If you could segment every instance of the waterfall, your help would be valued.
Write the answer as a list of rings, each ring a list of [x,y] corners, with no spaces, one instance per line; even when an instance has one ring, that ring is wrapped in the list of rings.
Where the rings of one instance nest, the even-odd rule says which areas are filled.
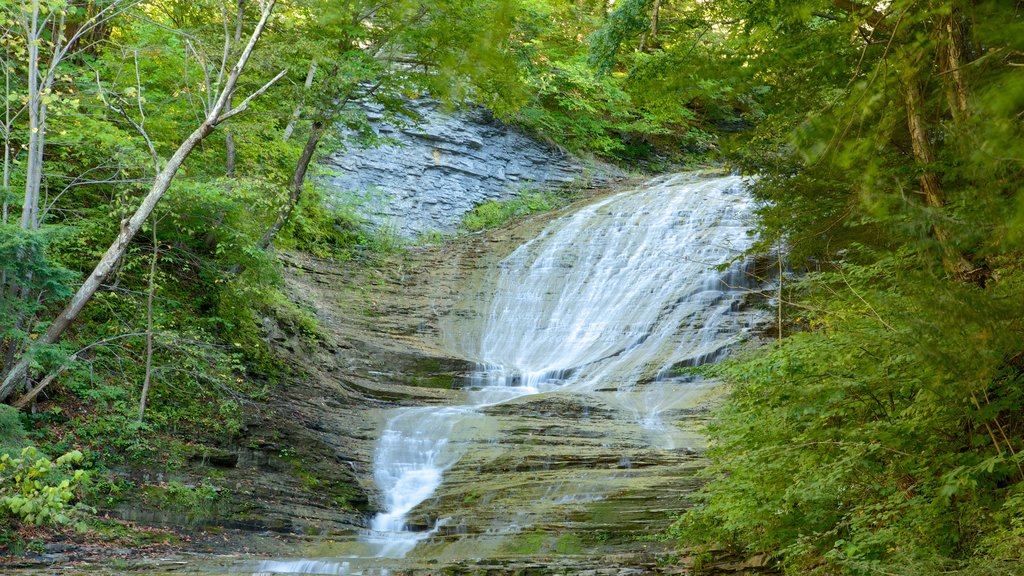
[[[671,448],[671,433],[659,417],[688,382],[676,376],[677,368],[713,362],[750,330],[750,316],[735,314],[749,288],[748,267],[741,257],[752,241],[749,231],[751,201],[739,176],[704,179],[682,174],[659,178],[639,188],[602,199],[551,223],[542,234],[518,248],[495,268],[485,284],[490,297],[474,319],[451,318],[445,330],[445,343],[452,353],[476,361],[480,367],[469,383],[469,401],[463,406],[401,408],[392,412],[375,452],[374,475],[385,508],[373,519],[368,541],[378,544],[380,557],[402,557],[440,525],[409,527],[407,514],[434,494],[447,470],[457,463],[468,443],[494,433],[481,409],[528,395],[556,391],[579,393],[614,390],[620,412],[649,431],[652,443]]]

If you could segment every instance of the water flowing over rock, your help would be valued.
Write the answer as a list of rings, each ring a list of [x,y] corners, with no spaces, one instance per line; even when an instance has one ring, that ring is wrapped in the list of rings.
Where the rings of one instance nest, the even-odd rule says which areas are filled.
[[[589,185],[604,182],[615,171],[608,167],[595,168],[494,119],[487,110],[476,108],[447,113],[436,100],[421,99],[410,102],[413,111],[424,118],[417,125],[399,127],[387,122],[379,108],[367,111],[376,132],[391,142],[372,148],[350,148],[327,157],[321,164],[333,173],[322,178],[337,202],[358,202],[357,209],[378,226],[387,228],[401,236],[412,237],[429,231],[454,232],[466,212],[484,201],[508,199],[524,189],[552,188],[575,183]]]
[[[624,574],[655,573],[657,562],[636,539],[662,529],[687,506],[704,444],[698,428],[715,385],[677,370],[717,360],[762,323],[765,315],[749,303],[750,263],[740,256],[750,245],[751,202],[740,177],[701,178],[684,174],[661,177],[639,188],[598,199],[548,223],[541,233],[461,284],[461,294],[445,304],[435,341],[441,354],[476,363],[457,388],[419,404],[395,408],[380,414],[381,429],[371,464],[379,511],[356,539],[307,548],[301,561],[274,560],[252,567],[260,573],[297,573],[312,569],[339,574],[424,574],[449,573]]]
[[[373,529],[390,532],[390,540],[405,543],[383,553],[405,554],[422,534],[402,529],[406,513],[433,495],[446,471],[456,463],[469,442],[494,441],[493,428],[481,424],[481,410],[525,397],[554,392],[606,396],[600,401],[628,425],[635,425],[655,447],[674,449],[679,438],[660,416],[688,397],[689,380],[673,377],[672,368],[712,362],[749,330],[756,316],[735,313],[750,286],[742,259],[721,271],[716,267],[740,256],[752,243],[747,231],[751,205],[739,177],[695,181],[683,175],[649,183],[643,190],[623,193],[595,203],[557,222],[504,260],[485,284],[491,293],[484,307],[476,298],[467,299],[465,313],[452,315],[445,331],[450,351],[480,364],[470,384],[469,404],[461,407],[402,408],[388,423],[375,458],[376,478],[385,498],[385,510],[375,518]],[[557,495],[564,503],[603,498],[603,490],[581,484]],[[631,460],[623,455],[618,464],[628,468]]]

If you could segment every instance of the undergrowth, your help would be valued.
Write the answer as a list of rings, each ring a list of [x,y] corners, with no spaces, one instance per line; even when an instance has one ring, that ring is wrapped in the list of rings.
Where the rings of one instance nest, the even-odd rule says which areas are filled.
[[[751,355],[710,370],[734,385],[710,430],[712,464],[704,473],[709,482],[700,494],[700,504],[671,529],[681,540],[731,548],[746,555],[769,553],[788,574],[1008,574],[1020,572],[1024,557],[1024,436],[1019,406],[1024,405],[1024,302],[1019,298],[1024,282],[1021,259],[1004,259],[996,281],[985,287],[925,281],[907,250],[885,255],[855,245],[842,267],[805,276],[788,300],[797,302],[789,319],[808,328]]]

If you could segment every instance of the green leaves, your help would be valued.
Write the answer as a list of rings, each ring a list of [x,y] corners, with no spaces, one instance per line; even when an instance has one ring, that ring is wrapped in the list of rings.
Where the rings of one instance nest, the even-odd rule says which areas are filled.
[[[571,195],[552,192],[531,192],[525,191],[519,193],[515,198],[502,202],[491,200],[478,205],[465,215],[461,226],[467,231],[474,232],[499,226],[508,222],[514,218],[536,212],[550,210],[564,205],[572,199]]]
[[[873,568],[900,572],[925,561],[948,569],[951,563],[988,562],[975,554],[994,554],[994,547],[975,548],[995,531],[1021,544],[1018,525],[996,511],[1012,505],[1024,482],[1021,471],[1024,430],[1014,416],[1024,404],[1021,366],[1012,362],[1024,340],[1024,301],[1019,296],[1020,264],[999,271],[1004,281],[987,289],[935,282],[918,270],[915,256],[905,249],[892,254],[853,244],[843,265],[802,278],[789,298],[792,317],[809,327],[754,355],[714,368],[714,374],[733,383],[733,392],[711,428],[713,464],[700,507],[682,519],[675,532],[687,538],[731,544],[753,552],[772,552],[791,572],[802,573],[826,561],[852,574]],[[997,559],[1019,559],[1020,548],[999,547]]]
[[[652,4],[652,0],[626,0],[615,3],[614,10],[609,14],[605,25],[592,34],[589,39],[590,47],[589,64],[604,74],[608,72],[616,65],[616,55],[624,41],[635,36],[641,31],[650,26],[650,11]]]
[[[36,448],[29,446],[22,450],[19,457],[15,458],[6,453],[0,454],[0,513],[5,513],[29,524],[39,525],[43,524],[68,525],[84,508],[71,503],[76,499],[79,488],[88,478],[88,473],[82,470],[75,470],[72,465],[82,461],[84,455],[77,450],[64,454],[54,462],[40,454]]]

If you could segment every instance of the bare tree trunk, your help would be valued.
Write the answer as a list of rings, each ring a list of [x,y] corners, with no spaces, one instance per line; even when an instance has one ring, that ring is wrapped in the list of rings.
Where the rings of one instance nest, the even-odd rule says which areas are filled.
[[[933,171],[935,159],[922,116],[923,102],[920,85],[913,66],[909,66],[910,72],[904,73],[903,80],[904,103],[906,108],[908,126],[915,160],[922,172],[919,179],[921,190],[928,206],[937,209],[943,208],[945,201],[938,175]],[[961,281],[970,279],[975,268],[953,245],[948,231],[937,222],[933,227],[933,232],[940,246],[944,265],[948,272]]]
[[[325,132],[325,121],[317,120],[312,124],[309,136],[297,163],[289,186],[290,190],[289,199],[279,212],[274,222],[268,230],[262,235],[257,244],[258,249],[264,250],[269,247],[275,237],[286,224],[295,208],[301,199],[306,174],[317,149],[318,144]]]
[[[33,401],[40,392],[48,386],[59,376],[66,370],[68,365],[64,364],[47,375],[34,387],[23,395],[17,398],[12,404],[13,407],[20,409],[24,408],[28,403]],[[67,360],[70,362],[75,360],[76,355],[74,355]]]
[[[245,99],[239,106],[224,112],[227,103],[259,37],[262,32],[277,0],[268,0],[263,8],[260,19],[239,59],[231,71],[212,108],[200,126],[184,140],[155,179],[150,192],[145,196],[136,212],[128,219],[122,221],[121,231],[94,269],[60,314],[56,316],[44,334],[38,338],[37,343],[43,345],[55,343],[78,316],[126,251],[129,244],[169,187],[179,168],[195,147],[222,122],[248,109],[249,103],[268,89],[274,82],[284,76],[283,72]],[[0,387],[0,402],[10,395],[17,383],[25,378],[31,361],[28,355],[23,355],[7,373]]]
[[[226,177],[230,180],[235,178],[237,154],[237,150],[232,130],[229,126],[225,131],[226,172]],[[243,29],[245,0],[238,0],[236,6],[236,14],[234,35],[231,46],[237,46],[240,42]],[[231,103],[229,99],[229,108]]]
[[[41,42],[39,19],[40,0],[33,0],[31,18],[27,23],[28,63],[28,82],[27,86],[29,125],[29,139],[26,163],[26,180],[20,225],[23,230],[34,229],[38,213],[39,191],[41,180],[41,168],[38,164],[42,159],[42,151],[44,144],[44,121],[45,107],[40,89],[39,66],[39,46]]]
[[[783,338],[783,287],[784,281],[783,258],[783,247],[780,239],[777,257],[778,257],[778,290],[777,294],[778,306],[777,314],[778,330],[778,339],[780,343]]]
[[[11,142],[11,103],[9,99],[5,97],[4,138],[4,158],[2,182],[4,197],[2,201],[2,223],[7,225],[9,216],[9,210],[8,195],[10,191]],[[11,94],[11,84],[10,79],[11,71],[7,62],[4,62],[5,80],[5,94]],[[0,291],[6,286],[6,273],[5,271],[0,279]]]
[[[661,0],[654,0],[652,10],[649,45],[652,49],[658,47],[659,18],[660,14]]]
[[[157,219],[154,213],[152,220],[152,236],[153,248],[150,265],[149,284],[147,298],[147,318],[145,372],[143,385],[140,397],[139,414],[138,420],[143,422],[147,399],[152,379],[153,341],[153,323],[154,299],[159,248],[157,233]]]
[[[77,28],[69,29],[66,25],[64,12],[51,11],[40,21],[41,0],[31,0],[28,13],[23,15],[16,24],[22,30],[28,57],[27,66],[27,108],[29,119],[29,141],[25,164],[26,174],[22,212],[19,224],[23,230],[35,230],[43,224],[40,205],[46,130],[47,110],[46,100],[49,96],[59,65],[81,38],[137,4],[141,0],[111,0],[86,18]],[[17,367],[24,363],[24,357],[12,368],[11,361],[23,348],[22,343],[12,338],[7,351],[7,357],[12,359],[5,362],[4,384],[0,388],[4,392],[1,400],[9,394],[13,386],[7,382],[26,378],[25,370]],[[21,300],[28,304],[32,296],[31,291],[23,286],[17,286],[14,279],[5,279],[9,297],[13,300]],[[46,39],[47,23],[50,27],[48,36],[51,52],[44,67],[41,62],[40,47]],[[32,326],[33,321],[23,309],[15,322],[19,329]],[[5,142],[9,143],[10,121],[8,116]],[[24,258],[29,255],[22,251],[17,258]],[[12,373],[15,367],[20,374]]]
[[[225,131],[225,139],[226,167],[225,174],[228,179],[235,179],[236,163],[236,147],[232,132],[229,129]]]
[[[291,138],[298,120],[301,116],[303,106],[300,102],[295,107],[291,117],[282,135],[282,140],[287,141]],[[317,62],[314,58],[310,64],[309,70],[304,85],[304,91],[308,92],[311,88],[317,66]]]
[[[961,123],[969,117],[969,92],[962,64],[965,59],[965,42],[961,18],[956,10],[951,15],[941,18],[938,23],[941,41],[941,48],[940,61],[942,76],[946,78],[945,82],[950,111],[955,123]]]
[[[39,203],[42,172],[41,166],[45,137],[45,106],[40,76],[40,60],[39,47],[42,41],[40,17],[40,0],[32,0],[31,13],[27,20],[22,20],[28,51],[27,74],[27,108],[29,120],[29,139],[27,152],[24,194],[21,214],[19,225],[22,230],[33,230],[38,227]],[[14,361],[20,350],[22,345],[18,338],[11,338],[4,355],[5,380],[12,375]],[[10,298],[15,301],[29,302],[31,295],[30,290],[17,279],[12,279],[10,286]],[[29,322],[26,309],[16,310],[14,325],[15,331],[24,331]],[[17,258],[21,260],[31,257],[24,248],[19,248]],[[10,383],[12,388],[25,379],[23,375]],[[31,271],[28,276],[25,280],[31,281]]]
[[[97,8],[95,13],[89,15],[81,25],[72,30],[67,27],[64,14],[52,11],[40,22],[40,0],[31,0],[30,15],[18,23],[24,30],[28,56],[28,86],[29,142],[26,167],[25,202],[22,209],[21,225],[23,229],[36,229],[40,224],[39,207],[43,160],[44,156],[47,109],[46,99],[49,95],[60,64],[82,37],[107,25],[111,19],[124,13],[141,0],[112,0]],[[52,48],[45,70],[41,67],[39,46],[45,41],[44,33],[48,20],[52,26],[49,38]]]
[[[4,196],[2,202],[2,224],[7,226],[9,215],[8,193],[10,195],[10,166],[11,162],[10,137],[10,101],[5,98],[4,151],[4,160],[2,186],[2,192]],[[0,270],[0,301],[6,309],[8,303],[7,270]],[[5,75],[6,93],[10,94],[10,70],[5,65]],[[7,339],[0,338],[0,349],[4,349],[8,345],[13,345],[14,338]],[[6,352],[0,366],[1,375],[8,364]]]

